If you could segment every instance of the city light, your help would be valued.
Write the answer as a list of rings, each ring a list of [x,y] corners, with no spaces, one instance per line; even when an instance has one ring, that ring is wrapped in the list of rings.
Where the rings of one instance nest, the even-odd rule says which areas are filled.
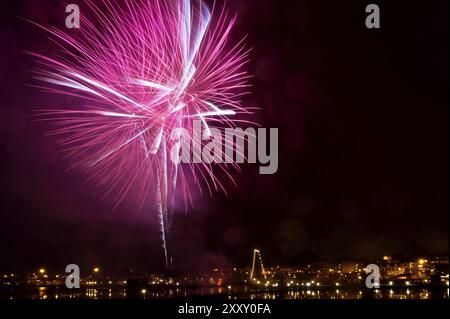
[[[222,293],[226,291],[231,299],[237,298],[230,295],[232,291],[238,293],[252,291],[254,287],[259,291],[265,293],[270,300],[277,293],[278,289],[285,290],[295,298],[301,298],[301,295],[314,295],[314,290],[310,287],[316,287],[316,296],[323,294],[332,298],[361,298],[364,293],[352,290],[357,285],[362,288],[364,284],[358,277],[365,277],[361,274],[350,274],[348,270],[343,270],[343,275],[338,276],[337,271],[330,273],[326,271],[331,267],[338,268],[339,264],[324,263],[323,265],[308,265],[296,267],[268,267],[266,273],[267,279],[262,279],[263,275],[261,271],[255,272],[253,278],[249,279],[250,271],[245,276],[245,270],[234,267],[225,268],[215,268],[205,272],[197,273],[185,273],[179,276],[164,277],[158,274],[133,273],[129,280],[145,280],[136,292],[141,298],[161,298],[161,296],[186,296],[185,288],[194,285],[212,288],[211,294]],[[383,273],[383,280],[387,289],[377,289],[373,291],[377,298],[388,298],[392,299],[407,298],[434,298],[429,292],[432,288],[430,284],[444,286],[448,296],[449,277],[445,267],[449,262],[445,259],[429,259],[423,268],[418,267],[420,258],[414,258],[407,262],[403,262],[394,266],[387,266]],[[80,282],[87,288],[82,295],[91,298],[115,298],[119,294],[111,292],[114,284],[123,284],[121,296],[126,296],[133,285],[125,286],[127,279],[120,274],[108,273],[96,266]],[[46,293],[51,286],[65,284],[65,275],[48,275],[48,269],[43,267],[37,269],[36,273],[28,272],[26,278],[25,285],[37,287],[40,293],[39,298],[55,298],[55,294]],[[2,284],[6,286],[13,285],[18,282],[23,282],[23,277],[20,273],[9,271],[5,273],[0,273],[0,289]],[[147,288],[146,284],[157,285],[161,288],[150,292]],[[397,268],[408,269],[407,263],[411,267],[407,273],[398,274]],[[58,293],[58,299],[70,298],[64,293]],[[439,281],[435,281],[431,269],[435,270],[434,274],[439,274]],[[104,292],[106,284],[109,288]],[[392,290],[397,286],[397,291]],[[398,287],[403,285],[403,289]]]

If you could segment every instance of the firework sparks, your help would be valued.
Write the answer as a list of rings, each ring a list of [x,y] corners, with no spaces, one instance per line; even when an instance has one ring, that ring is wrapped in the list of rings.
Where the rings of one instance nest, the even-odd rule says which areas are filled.
[[[35,78],[44,83],[43,88],[51,92],[76,96],[83,102],[81,109],[48,109],[39,111],[39,118],[53,121],[56,125],[53,133],[59,136],[59,144],[74,161],[74,165],[84,167],[92,177],[97,177],[100,185],[108,185],[108,194],[114,189],[118,190],[116,202],[120,202],[133,186],[138,185],[141,206],[149,193],[155,194],[155,204],[161,226],[161,234],[166,261],[168,265],[167,240],[171,221],[175,189],[179,186],[186,203],[192,200],[186,179],[188,171],[201,191],[201,184],[206,185],[209,191],[223,189],[223,185],[214,173],[210,164],[180,165],[168,160],[168,150],[180,148],[180,139],[170,139],[172,130],[179,128],[191,129],[193,119],[200,119],[208,135],[211,124],[234,127],[241,113],[249,113],[249,109],[241,106],[240,98],[246,91],[248,76],[242,68],[249,57],[242,40],[230,47],[227,42],[236,17],[229,17],[225,10],[212,11],[200,0],[147,1],[137,0],[118,3],[107,1],[100,6],[91,1],[85,1],[89,14],[82,15],[81,28],[76,32],[39,25],[60,48],[57,56],[49,56],[30,52],[42,66],[35,72]],[[229,175],[230,165],[219,166]]]

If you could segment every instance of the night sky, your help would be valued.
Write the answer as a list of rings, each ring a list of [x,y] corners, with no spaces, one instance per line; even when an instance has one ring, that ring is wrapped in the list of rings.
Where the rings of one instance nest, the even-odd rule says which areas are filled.
[[[252,93],[245,98],[246,105],[261,107],[256,117],[263,127],[279,127],[279,171],[274,175],[258,175],[258,165],[246,163],[235,177],[239,187],[228,186],[228,196],[220,193],[195,197],[195,208],[176,211],[171,249],[177,268],[185,270],[207,269],[213,266],[250,266],[252,248],[260,248],[266,265],[293,265],[322,260],[370,260],[386,254],[412,256],[448,253],[448,0],[421,1],[418,5],[408,1],[295,1],[259,0],[249,1],[227,0],[228,11],[239,14],[232,38],[236,40],[248,33],[247,45],[253,48],[247,70],[254,75]],[[0,66],[0,269],[34,269],[42,265],[62,272],[66,264],[77,263],[83,268],[98,265],[113,272],[125,269],[159,270],[163,262],[156,216],[150,209],[141,209],[129,198],[116,208],[112,199],[101,199],[103,192],[80,171],[67,171],[68,165],[57,148],[54,139],[45,135],[48,127],[31,119],[32,111],[51,101],[54,107],[63,98],[49,95],[29,86],[34,62],[23,50],[42,52],[49,48],[49,42],[43,34],[19,17],[61,26],[65,23],[65,5],[82,1],[20,0],[0,2],[1,61]],[[381,8],[381,30],[365,29],[365,5],[376,2]]]

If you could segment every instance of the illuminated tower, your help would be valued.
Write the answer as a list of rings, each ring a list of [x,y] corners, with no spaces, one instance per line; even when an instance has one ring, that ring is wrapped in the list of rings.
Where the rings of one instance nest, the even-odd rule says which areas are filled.
[[[250,279],[253,280],[255,277],[255,266],[256,262],[258,262],[258,266],[260,266],[262,276],[266,279],[266,275],[263,264],[262,260],[262,256],[260,251],[258,249],[254,249],[253,254],[253,258],[252,267],[250,275]]]

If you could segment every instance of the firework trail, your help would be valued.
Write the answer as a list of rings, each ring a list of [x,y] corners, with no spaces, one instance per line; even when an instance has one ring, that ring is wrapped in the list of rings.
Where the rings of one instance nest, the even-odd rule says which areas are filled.
[[[128,0],[119,2],[105,1],[98,5],[92,1],[86,1],[81,16],[81,27],[77,30],[60,30],[50,26],[37,24],[60,49],[51,55],[27,52],[35,57],[41,67],[33,71],[40,84],[35,86],[50,92],[74,96],[81,100],[82,107],[38,110],[39,119],[54,121],[55,128],[51,133],[57,135],[61,147],[73,161],[72,167],[79,166],[85,168],[91,178],[96,177],[99,185],[108,185],[107,196],[115,189],[117,205],[131,189],[137,186],[141,207],[148,193],[155,194],[154,200],[159,219],[166,265],[169,264],[167,245],[173,211],[175,190],[178,186],[186,204],[192,201],[187,180],[189,175],[200,190],[205,184],[209,192],[225,189],[214,173],[211,164],[177,164],[169,160],[170,149],[180,150],[180,138],[171,139],[171,132],[177,128],[191,129],[193,119],[201,120],[207,135],[213,125],[224,127],[235,127],[243,113],[250,113],[249,109],[241,106],[240,98],[246,91],[248,76],[242,69],[249,56],[242,40],[230,46],[228,38],[236,17],[230,17],[224,9],[211,11],[201,0]],[[238,169],[237,164],[217,165],[233,181],[230,169]],[[191,143],[200,143],[190,136]]]

